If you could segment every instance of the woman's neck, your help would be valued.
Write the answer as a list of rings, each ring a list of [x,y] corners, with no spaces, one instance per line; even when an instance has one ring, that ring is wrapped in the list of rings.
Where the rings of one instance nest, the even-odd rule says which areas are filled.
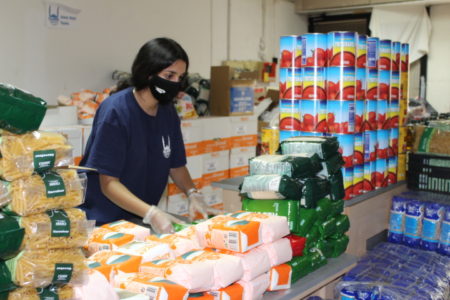
[[[158,102],[153,96],[148,88],[145,89],[137,91],[136,89],[133,89],[133,93],[135,98],[137,102],[144,112],[151,116],[156,116],[158,109]]]

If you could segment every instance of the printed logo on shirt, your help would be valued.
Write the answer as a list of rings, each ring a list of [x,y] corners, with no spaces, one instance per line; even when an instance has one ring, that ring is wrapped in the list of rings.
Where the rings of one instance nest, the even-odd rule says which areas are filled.
[[[162,137],[163,154],[163,156],[167,159],[169,158],[171,154],[170,137],[171,136],[167,136],[167,142],[168,140],[167,146],[164,139],[164,137]]]
[[[161,94],[165,94],[167,92],[163,89],[158,87],[155,87],[156,91]]]

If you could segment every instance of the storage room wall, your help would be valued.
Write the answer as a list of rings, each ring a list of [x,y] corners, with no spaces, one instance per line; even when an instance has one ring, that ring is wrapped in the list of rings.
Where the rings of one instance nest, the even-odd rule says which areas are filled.
[[[450,4],[446,4],[444,5],[433,5],[431,8],[430,13],[432,25],[432,31],[430,43],[430,50],[428,60],[428,65],[427,74],[428,78],[427,85],[427,99],[434,108],[441,112],[450,112],[450,54],[449,56],[450,42],[449,36],[450,28]]]
[[[295,13],[293,2],[286,0],[146,0],[123,1],[119,0],[61,0],[57,2],[82,10],[74,27],[65,29],[48,28],[45,24],[47,13],[46,0],[0,0],[0,34],[2,38],[0,54],[0,82],[8,82],[28,90],[44,98],[51,104],[56,104],[56,97],[87,88],[98,91],[113,84],[111,74],[115,69],[128,71],[138,48],[148,39],[159,36],[167,36],[179,41],[188,52],[191,62],[191,72],[197,72],[209,79],[210,66],[217,64],[226,59],[258,59],[261,48],[264,57],[268,59],[278,54],[278,37],[282,34],[306,32],[306,19]],[[260,47],[261,35],[265,36],[265,48]],[[265,19],[261,18],[265,4]]]

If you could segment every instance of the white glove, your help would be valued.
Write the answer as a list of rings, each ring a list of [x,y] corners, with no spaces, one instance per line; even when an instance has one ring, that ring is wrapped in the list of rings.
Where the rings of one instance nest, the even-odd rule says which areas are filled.
[[[207,211],[207,204],[205,203],[203,194],[195,190],[194,192],[189,193],[188,197],[189,199],[189,216],[193,221],[196,215],[196,212],[200,213],[203,219],[207,219],[208,218]]]
[[[143,219],[143,223],[148,224],[152,227],[153,231],[154,231],[158,234],[169,233],[173,233],[174,231],[172,224],[172,222],[175,223],[184,224],[184,222],[169,214],[152,205],[145,215]]]

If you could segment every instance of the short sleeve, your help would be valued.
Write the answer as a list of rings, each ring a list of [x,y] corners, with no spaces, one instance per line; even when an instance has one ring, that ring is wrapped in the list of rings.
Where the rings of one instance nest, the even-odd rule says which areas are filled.
[[[173,136],[174,144],[172,148],[173,154],[171,158],[170,168],[178,168],[186,165],[187,161],[186,160],[186,156],[184,144],[182,134],[181,132],[180,121],[179,117],[178,117],[175,112],[174,121],[174,134]]]
[[[111,124],[107,122],[101,122],[95,126],[93,134],[87,159],[84,166],[97,169],[98,173],[119,178],[120,177],[125,165],[127,139],[125,130],[119,126]]]

